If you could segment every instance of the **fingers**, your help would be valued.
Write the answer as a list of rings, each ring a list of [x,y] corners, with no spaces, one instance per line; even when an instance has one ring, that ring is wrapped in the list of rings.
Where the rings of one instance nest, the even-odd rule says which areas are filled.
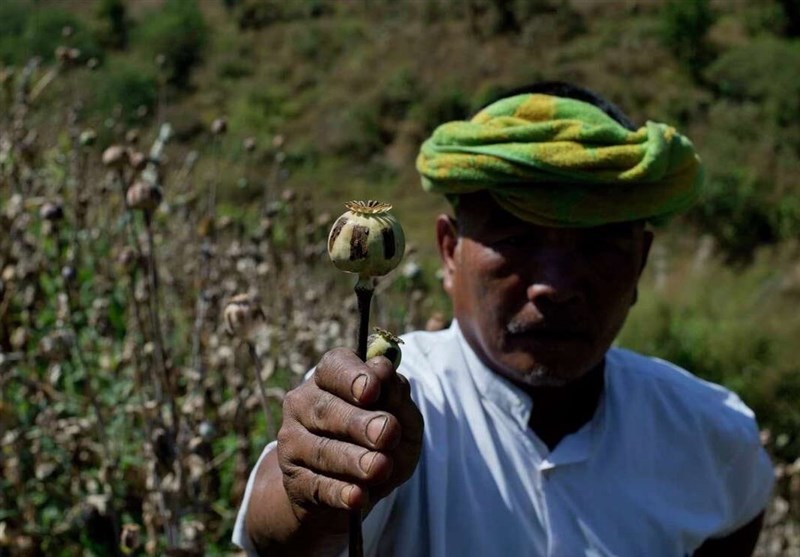
[[[392,472],[393,461],[384,453],[370,450],[345,442],[300,431],[288,433],[296,438],[279,455],[281,464],[288,467],[295,466],[306,468],[324,475],[363,485],[373,485],[386,481]]]
[[[388,359],[379,356],[363,363],[350,349],[336,349],[325,354],[315,370],[314,379],[289,392],[284,399],[284,421],[278,436],[278,459],[287,493],[295,506],[310,510],[314,507],[347,508],[365,508],[369,499],[377,501],[410,477],[419,459],[423,430],[422,417],[411,398],[407,379],[395,371]]]
[[[294,467],[284,474],[284,484],[292,503],[305,508],[310,504],[325,507],[344,509],[363,508],[367,503],[368,498],[366,490],[356,485],[340,480],[328,477],[300,467]]]
[[[383,387],[383,394],[379,402],[381,407],[397,419],[402,433],[402,443],[418,443],[422,440],[423,424],[423,418],[411,397],[410,385],[406,377],[397,372],[390,384]]]
[[[294,504],[306,508],[314,505],[341,509],[364,508],[368,501],[368,488],[386,482],[391,476],[393,469],[393,460],[384,453],[369,450],[346,442],[315,435],[298,428],[281,429],[278,441],[278,461],[284,476],[285,490]]]
[[[299,389],[288,393],[284,401],[284,409],[288,418],[301,424],[307,431],[324,437],[346,441],[369,449],[382,450],[390,450],[396,447],[400,439],[402,430],[397,418],[386,412],[364,410],[345,401],[328,392],[310,386],[305,389]]]
[[[352,351],[345,349],[335,349],[325,354],[316,369],[314,379],[319,388],[353,404],[363,407],[367,407],[375,403],[380,398],[382,385],[391,379],[394,374],[394,370],[387,358],[377,357],[366,363],[362,362]]]

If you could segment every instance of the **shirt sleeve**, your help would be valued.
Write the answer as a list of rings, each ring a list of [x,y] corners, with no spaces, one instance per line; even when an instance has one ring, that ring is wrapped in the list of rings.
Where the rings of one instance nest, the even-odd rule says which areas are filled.
[[[245,551],[247,557],[260,557],[257,552],[245,529],[247,510],[255,481],[256,472],[266,455],[274,449],[277,443],[276,441],[271,441],[264,449],[256,464],[251,471],[233,529],[232,542]]]
[[[771,498],[775,482],[774,470],[770,459],[765,450],[761,445],[757,428],[754,422],[746,442],[735,457],[731,460],[725,475],[726,488],[729,494],[728,501],[729,507],[727,515],[729,519],[725,528],[712,537],[717,538],[726,537],[747,524],[766,508]]]

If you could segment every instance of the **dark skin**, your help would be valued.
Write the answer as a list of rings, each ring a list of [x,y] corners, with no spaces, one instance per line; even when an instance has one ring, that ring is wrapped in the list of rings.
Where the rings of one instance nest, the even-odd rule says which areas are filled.
[[[444,286],[453,301],[454,312],[465,338],[481,360],[491,369],[516,383],[532,397],[535,409],[529,427],[551,450],[592,418],[603,390],[604,356],[636,299],[638,280],[646,261],[653,235],[639,222],[586,229],[559,229],[539,227],[520,221],[501,209],[485,194],[463,195],[458,214],[460,222],[442,214],[437,221],[437,237],[444,270]],[[338,554],[346,544],[348,509],[368,509],[412,476],[421,452],[423,425],[421,415],[411,399],[407,381],[382,357],[363,363],[349,350],[340,349],[327,353],[318,365],[314,378],[286,395],[277,450],[268,455],[259,467],[247,517],[247,531],[259,550],[270,555],[305,555]],[[724,539],[710,540],[695,552],[695,557],[745,557],[751,555],[761,527],[762,515]]]
[[[282,425],[277,437],[278,449],[266,457],[259,468],[247,518],[247,532],[261,553],[273,555],[305,555],[338,554],[347,543],[348,510],[359,509],[367,513],[374,504],[408,479],[416,466],[421,451],[423,424],[421,414],[411,399],[408,381],[394,370],[388,359],[379,356],[364,363],[350,350],[336,349],[325,354],[319,363],[313,378],[289,393],[284,400]]]

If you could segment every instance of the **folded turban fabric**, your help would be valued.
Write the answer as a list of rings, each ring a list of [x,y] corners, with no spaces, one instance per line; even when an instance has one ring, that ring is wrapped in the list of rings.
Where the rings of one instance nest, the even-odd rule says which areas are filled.
[[[670,126],[650,121],[636,131],[628,130],[596,106],[579,100],[539,94],[523,94],[500,100],[483,109],[469,121],[454,121],[439,126],[423,144],[417,162],[424,190],[452,196],[486,190],[502,208],[523,220],[544,226],[585,227],[630,220],[662,221],[690,206],[699,195],[702,182],[702,166],[691,142]]]

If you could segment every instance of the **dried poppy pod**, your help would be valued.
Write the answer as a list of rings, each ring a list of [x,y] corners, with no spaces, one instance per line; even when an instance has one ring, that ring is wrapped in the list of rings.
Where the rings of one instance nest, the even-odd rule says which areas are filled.
[[[366,359],[368,360],[377,356],[383,356],[390,360],[394,368],[397,369],[401,361],[402,354],[399,345],[404,343],[401,339],[390,332],[378,327],[373,327],[374,333],[369,336],[367,342],[367,350]]]
[[[41,207],[39,212],[40,216],[43,220],[54,222],[63,219],[64,215],[63,207],[60,203],[50,202],[45,202]]]
[[[217,118],[212,122],[211,126],[211,130],[212,134],[217,135],[222,135],[226,133],[228,125],[227,124],[227,120],[223,118]]]
[[[149,161],[147,155],[139,151],[132,149],[128,149],[128,158],[130,166],[137,172],[143,170]]]
[[[105,166],[116,169],[122,169],[128,162],[128,153],[127,149],[119,145],[112,145],[103,152],[102,161]]]
[[[129,209],[141,210],[149,212],[155,210],[162,200],[162,194],[160,188],[152,185],[144,181],[139,180],[129,187],[126,193],[126,199]]]
[[[259,303],[257,298],[248,294],[239,294],[230,299],[224,310],[224,317],[226,328],[229,334],[245,340],[251,340],[257,331],[266,324],[266,317]]]
[[[390,212],[392,205],[371,200],[366,202],[352,201],[345,204],[348,210],[335,221],[328,238],[328,253],[335,266],[341,270],[358,274],[360,278],[375,277],[384,275],[396,267],[403,257],[405,246],[405,239],[402,227]]]
[[[69,59],[69,50],[66,46],[60,45],[55,48],[54,54],[56,59],[61,62],[67,62]]]
[[[80,145],[86,147],[92,146],[96,142],[97,136],[96,132],[92,129],[85,129],[80,133],[79,140]]]
[[[119,545],[121,552],[125,555],[129,555],[137,551],[141,545],[140,526],[132,523],[127,523],[123,525],[120,537]]]

